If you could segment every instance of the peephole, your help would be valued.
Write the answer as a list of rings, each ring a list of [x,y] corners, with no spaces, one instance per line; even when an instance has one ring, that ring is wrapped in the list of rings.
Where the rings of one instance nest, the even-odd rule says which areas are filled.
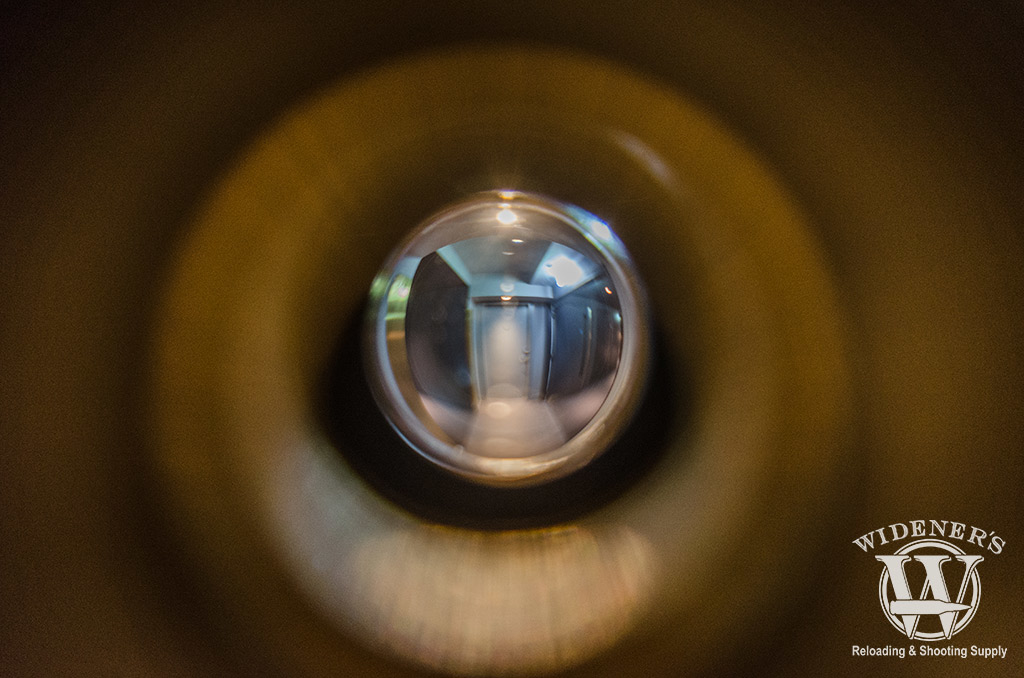
[[[392,254],[373,283],[367,316],[365,347],[367,376],[378,404],[396,431],[424,458],[471,481],[504,486],[540,483],[573,472],[601,454],[619,435],[635,409],[646,379],[649,339],[646,303],[639,277],[623,243],[603,220],[579,208],[535,195],[509,191],[475,194],[422,223]]]

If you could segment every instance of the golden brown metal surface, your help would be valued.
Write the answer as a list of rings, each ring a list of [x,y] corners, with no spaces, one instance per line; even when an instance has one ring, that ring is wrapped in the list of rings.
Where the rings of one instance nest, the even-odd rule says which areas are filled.
[[[1024,128],[1021,122],[1024,12],[1014,4],[809,9],[794,3],[445,3],[313,3],[290,8],[209,3],[189,10],[130,6],[7,14],[0,98],[0,445],[0,673],[7,675],[405,675],[564,672],[569,675],[1012,675],[1024,666],[1020,558],[1024,437]],[[659,386],[658,454],[647,471],[575,515],[493,530],[417,513],[362,478],[351,449],[375,434],[345,435],[359,417],[324,422],[320,386],[332,360],[360,360],[343,341],[381,259],[406,230],[450,200],[506,182],[557,196],[614,219],[647,281],[670,375]],[[1006,547],[979,565],[985,594],[976,617],[956,644],[1009,647],[1006,660],[851,657],[851,645],[901,644],[878,605],[879,564],[851,541],[884,524],[931,518],[961,521],[1000,535]],[[360,413],[355,386],[334,389],[335,405]]]

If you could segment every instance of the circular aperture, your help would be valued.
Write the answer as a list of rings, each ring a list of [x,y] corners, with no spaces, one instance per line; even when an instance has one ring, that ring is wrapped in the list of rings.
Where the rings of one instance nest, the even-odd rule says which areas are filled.
[[[154,403],[160,460],[189,545],[233,587],[261,586],[219,599],[260,643],[272,643],[297,664],[312,656],[358,674],[363,645],[390,659],[396,676],[410,666],[457,675],[537,675],[578,667],[582,675],[621,675],[634,668],[635,654],[607,652],[620,644],[643,643],[646,672],[656,676],[666,663],[705,666],[750,636],[748,625],[787,601],[787,577],[811,549],[834,493],[832,464],[845,450],[848,385],[831,280],[804,215],[767,165],[698,106],[645,76],[587,56],[511,47],[430,54],[380,67],[328,89],[266,132],[213,192],[197,218],[171,277],[158,335]],[[601,404],[578,419],[574,441],[593,435],[631,406],[640,380],[625,376],[646,362],[639,336],[626,330],[649,309],[657,324],[658,360],[635,421],[657,421],[623,433],[608,452],[562,479],[520,487],[492,487],[443,470],[403,446],[365,393],[358,352],[345,333],[363,319],[368,288],[378,300],[405,296],[406,347],[432,322],[464,335],[470,287],[451,278],[433,254],[457,242],[489,238],[502,225],[520,229],[492,256],[546,240],[521,277],[497,279],[497,326],[509,308],[500,297],[542,298],[590,267],[606,283],[592,290],[594,321],[622,314],[618,366]],[[506,187],[523,192],[484,210],[488,232],[452,233],[431,242],[448,218]],[[643,274],[647,303],[600,226],[567,206],[579,206],[616,232]],[[411,266],[399,285],[373,282],[391,253],[410,248]],[[430,371],[452,366],[438,358],[398,381],[423,387],[457,383],[455,368],[433,383]],[[657,461],[641,476],[627,466],[650,448]],[[327,376],[335,419],[321,415],[320,389]],[[611,476],[634,480],[611,491],[590,482]],[[400,473],[363,462],[402,456]],[[438,278],[452,282],[452,303],[439,298]],[[298,632],[321,639],[306,647],[289,642]],[[783,539],[807,545],[801,552],[775,547]],[[509,381],[496,378],[498,411]],[[687,377],[671,378],[662,356]],[[590,671],[597,656],[606,657],[601,674]],[[594,385],[611,368],[594,365]],[[428,224],[408,241],[411,225]],[[457,503],[456,520],[443,515]]]
[[[393,252],[371,288],[366,341],[368,377],[378,403],[392,425],[412,447],[434,463],[478,482],[501,484],[538,482],[567,474],[592,460],[614,441],[635,408],[645,378],[648,335],[646,311],[639,280],[623,244],[605,222],[579,208],[524,193],[502,191],[473,196],[426,221]]]

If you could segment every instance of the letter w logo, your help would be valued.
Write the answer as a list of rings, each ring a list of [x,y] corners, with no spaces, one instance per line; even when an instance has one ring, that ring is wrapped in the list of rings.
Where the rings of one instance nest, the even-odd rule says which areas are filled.
[[[968,585],[977,566],[984,558],[977,555],[957,555],[953,556],[964,565],[965,570],[955,600],[951,598],[941,566],[952,559],[949,555],[909,555],[899,554],[875,556],[885,567],[880,585],[880,596],[883,608],[887,610],[895,626],[897,617],[902,623],[902,629],[909,639],[936,640],[941,636],[931,633],[919,634],[917,628],[921,615],[937,615],[942,629],[942,636],[948,639],[965,624],[955,625],[957,616],[977,604],[977,595],[970,606],[963,603]],[[905,567],[912,559],[924,567],[925,579],[920,595],[915,599],[910,590]],[[895,599],[887,601],[888,593],[885,584],[887,578],[891,583]]]

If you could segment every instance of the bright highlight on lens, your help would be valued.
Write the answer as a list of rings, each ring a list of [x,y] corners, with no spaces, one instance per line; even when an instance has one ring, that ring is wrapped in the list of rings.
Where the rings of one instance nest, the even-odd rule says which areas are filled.
[[[419,453],[448,470],[481,482],[496,484],[537,482],[570,473],[600,454],[618,436],[634,408],[645,379],[648,345],[647,317],[639,279],[621,241],[593,214],[533,195],[507,192],[480,195],[450,208],[419,227],[392,255],[376,281],[369,311],[367,347],[368,374],[378,403],[396,431]]]
[[[583,280],[584,276],[583,268],[575,261],[571,258],[561,253],[545,263],[544,266],[545,271],[554,279],[556,285],[561,288],[575,286]]]
[[[517,221],[517,216],[510,208],[505,208],[497,213],[497,220],[504,225],[511,225]]]

